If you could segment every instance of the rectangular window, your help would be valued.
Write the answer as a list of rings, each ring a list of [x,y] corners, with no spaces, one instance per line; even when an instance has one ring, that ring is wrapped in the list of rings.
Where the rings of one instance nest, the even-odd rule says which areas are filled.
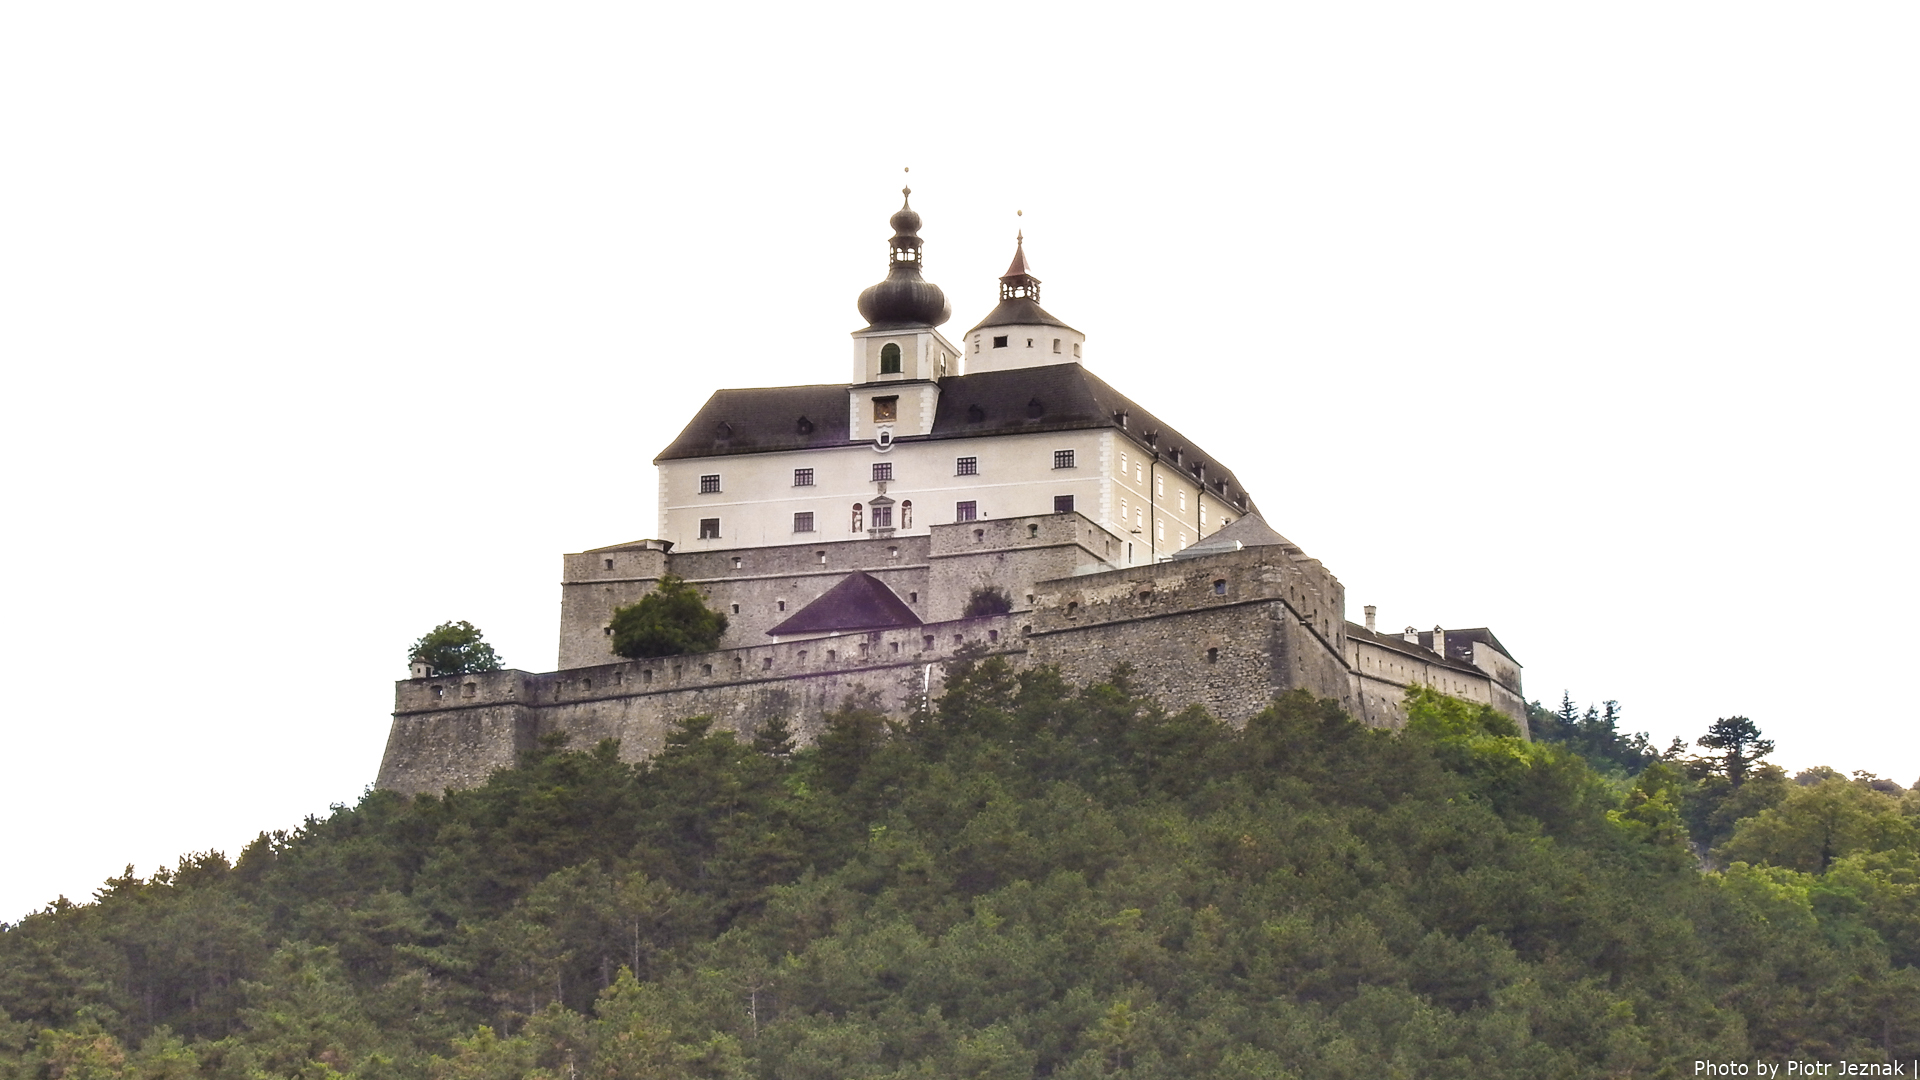
[[[798,533],[809,533],[815,531],[813,512],[800,512],[793,515],[793,532]]]
[[[877,397],[873,399],[873,419],[877,422],[890,422],[896,420],[898,400],[897,395],[887,397]]]
[[[1053,469],[1068,469],[1075,468],[1075,450],[1056,450],[1053,454]]]
[[[1123,477],[1128,471],[1128,463],[1127,456],[1124,452],[1120,455],[1119,472]]]
[[[1056,495],[1054,499],[1054,513],[1074,512],[1074,495]]]
[[[1056,354],[1062,353],[1061,352],[1062,339],[1054,338],[1056,339],[1052,339],[1052,352]]]
[[[977,519],[977,503],[973,501],[956,502],[955,522],[970,522]]]
[[[720,519],[715,518],[700,519],[699,534],[699,539],[720,539]]]
[[[1072,347],[1072,354],[1075,358],[1079,358],[1081,355],[1081,346],[1079,343],[1075,343]]]
[[[810,468],[795,468],[793,472],[793,486],[797,487],[808,486],[814,486],[815,482],[814,469]]]
[[[1163,498],[1165,494],[1164,485],[1164,477],[1156,476],[1156,497]]]
[[[955,469],[955,475],[962,476],[978,475],[978,457],[968,456],[956,458]]]
[[[1165,541],[1165,529],[1163,520],[1156,521],[1156,539],[1159,541]]]
[[[1203,503],[1199,509],[1199,524],[1203,529],[1207,522],[1207,512]]]
[[[1187,508],[1187,493],[1184,489],[1179,492],[1179,509],[1184,513]]]
[[[893,481],[893,464],[889,462],[878,462],[871,465],[871,481]]]
[[[700,493],[717,493],[721,491],[721,478],[719,474],[705,474],[700,477]]]
[[[872,527],[876,529],[891,529],[893,524],[892,516],[894,508],[890,505],[883,504],[871,506],[871,517]]]
[[[1008,336],[994,336],[992,344],[995,349],[1008,347]]]

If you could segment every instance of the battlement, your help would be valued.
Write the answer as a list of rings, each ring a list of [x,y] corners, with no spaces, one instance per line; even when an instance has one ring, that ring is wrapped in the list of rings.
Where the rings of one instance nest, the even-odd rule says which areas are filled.
[[[944,530],[931,542],[932,577],[963,598],[975,580],[1003,580],[1020,605],[1008,614],[929,621],[917,626],[811,636],[658,659],[621,660],[542,673],[511,671],[401,681],[396,687],[394,724],[377,785],[413,794],[476,784],[549,732],[566,731],[576,747],[618,738],[625,758],[637,760],[658,753],[672,724],[691,715],[711,715],[717,727],[747,739],[775,715],[785,719],[803,744],[817,737],[823,715],[853,697],[873,700],[893,715],[905,715],[941,692],[946,664],[968,646],[1001,654],[1017,667],[1052,665],[1073,682],[1097,682],[1122,661],[1132,667],[1136,684],[1171,707],[1200,704],[1231,724],[1242,725],[1278,695],[1298,686],[1345,703],[1353,699],[1353,674],[1343,655],[1345,629],[1340,584],[1317,563],[1281,547],[1252,548],[1132,568],[1088,569],[1085,519],[1066,514],[974,524],[977,529]],[[1069,572],[1023,583],[1006,571],[1035,555]],[[703,551],[701,561],[732,571],[732,555]],[[951,597],[917,596],[922,606],[951,606]],[[627,548],[642,558],[665,553]]]

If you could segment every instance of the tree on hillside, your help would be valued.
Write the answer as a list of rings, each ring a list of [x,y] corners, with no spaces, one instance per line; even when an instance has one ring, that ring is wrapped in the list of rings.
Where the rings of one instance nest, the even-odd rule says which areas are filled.
[[[1742,716],[1717,719],[1696,743],[1703,748],[1722,752],[1712,759],[1716,764],[1716,771],[1736,787],[1743,783],[1750,768],[1775,750],[1775,742],[1761,737],[1760,729],[1750,719]]]
[[[729,624],[726,615],[707,609],[704,596],[698,589],[677,576],[669,574],[660,578],[655,589],[636,604],[616,609],[611,623],[613,652],[629,659],[661,657],[713,651]]]
[[[434,674],[453,674],[501,670],[502,665],[492,646],[484,641],[482,633],[468,621],[442,623],[415,642],[410,653],[410,660],[426,663]]]

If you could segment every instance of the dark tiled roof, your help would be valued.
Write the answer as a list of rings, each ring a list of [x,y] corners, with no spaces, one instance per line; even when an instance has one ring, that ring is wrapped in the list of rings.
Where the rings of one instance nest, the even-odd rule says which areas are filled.
[[[901,628],[922,625],[922,620],[883,583],[862,571],[855,571],[785,621],[766,632],[769,636],[786,636],[816,633],[847,632]]]
[[[947,377],[939,382],[940,394],[931,435],[901,437],[902,442],[1117,427],[1139,444],[1159,450],[1163,468],[1177,468],[1191,478],[1194,462],[1205,462],[1207,485],[1218,493],[1217,481],[1226,481],[1229,501],[1245,493],[1235,477],[1202,449],[1076,362]],[[716,391],[682,433],[654,461],[849,445],[847,385],[824,385]],[[812,433],[800,434],[797,423],[802,414],[813,423]],[[1181,452],[1178,466],[1170,460],[1174,450]],[[1242,513],[1255,510],[1250,498]]]
[[[1372,643],[1411,656],[1424,662],[1439,664],[1484,677],[1487,673],[1474,666],[1449,643],[1449,657],[1444,660],[1431,650],[1431,632],[1422,635],[1423,642],[1419,644],[1406,641],[1401,634],[1384,634],[1366,629],[1364,625],[1348,622],[1346,626],[1348,638]],[[1450,638],[1454,631],[1448,631]]]
[[[1466,629],[1445,629],[1447,648],[1450,658],[1466,662],[1471,656],[1470,641],[1486,644],[1513,660],[1513,654],[1503,646],[1487,627]],[[1430,650],[1432,645],[1432,631],[1420,633],[1421,645]]]
[[[849,443],[849,408],[846,384],[827,384],[753,389],[723,389],[714,393],[678,437],[656,457],[655,461],[684,458],[794,450],[845,445]]]
[[[1071,330],[1075,329],[1050,314],[1032,299],[1021,297],[1002,300],[979,324],[966,333],[992,326],[1031,325],[1049,325]]]
[[[1176,560],[1219,554],[1254,547],[1278,547],[1287,549],[1289,554],[1299,553],[1303,550],[1272,529],[1256,514],[1249,513],[1235,520],[1206,538],[1173,554]]]

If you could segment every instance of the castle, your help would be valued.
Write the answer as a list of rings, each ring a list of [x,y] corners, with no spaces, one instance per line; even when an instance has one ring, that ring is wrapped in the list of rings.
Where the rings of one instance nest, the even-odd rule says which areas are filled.
[[[858,694],[905,713],[937,694],[942,664],[964,648],[987,648],[1017,665],[1055,665],[1071,681],[1096,681],[1124,660],[1146,691],[1175,709],[1195,702],[1236,726],[1293,688],[1336,699],[1367,724],[1398,725],[1405,690],[1416,683],[1494,706],[1525,725],[1520,666],[1487,628],[1386,634],[1348,620],[1339,579],[1264,522],[1251,496],[1227,467],[1086,368],[1086,336],[1045,311],[1020,235],[996,305],[957,345],[938,330],[952,315],[943,290],[924,279],[920,216],[906,202],[893,216],[887,278],[859,294],[850,383],[717,391],[658,457],[658,537],[565,555],[558,671],[437,675],[420,667],[397,687],[392,727],[376,786],[414,794],[475,785],[551,731],[565,731],[577,747],[616,737],[629,759],[657,753],[672,722],[701,714],[745,737],[776,715],[810,741],[824,713]],[[611,653],[611,618],[670,574],[694,583],[730,622],[715,653],[626,661]]]

